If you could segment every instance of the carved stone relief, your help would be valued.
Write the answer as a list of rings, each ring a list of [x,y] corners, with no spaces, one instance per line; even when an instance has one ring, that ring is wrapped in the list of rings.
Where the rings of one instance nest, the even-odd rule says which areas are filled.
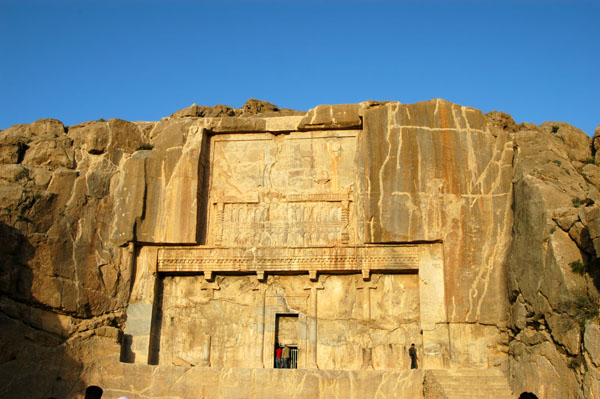
[[[209,203],[208,210],[209,232],[206,244],[226,247],[235,246],[249,247],[258,246],[317,246],[343,244],[356,241],[356,233],[352,190],[354,186],[354,157],[356,150],[356,134],[352,132],[333,132],[294,133],[276,136],[265,134],[234,134],[213,136],[211,144]]]
[[[293,337],[298,349],[298,367],[328,369],[408,369],[408,360],[403,356],[412,342],[421,347],[418,276],[414,274],[375,274],[365,283],[359,275],[332,275],[319,277],[317,281],[310,281],[308,276],[270,276],[262,283],[249,276],[218,276],[212,284],[197,276],[165,278],[160,352],[160,364],[186,364],[217,367],[257,367],[272,368],[274,363],[274,346],[277,342],[277,320],[283,316],[294,316],[293,332],[287,332],[287,337]]]
[[[160,337],[160,363],[191,364],[218,367],[273,367],[275,343],[281,339],[292,341],[298,348],[298,368],[347,369],[381,369],[408,368],[406,352],[411,343],[416,343],[425,365],[445,363],[448,336],[444,308],[443,272],[441,244],[372,245],[361,242],[356,225],[358,220],[354,189],[356,174],[354,164],[357,133],[351,131],[297,132],[275,136],[268,134],[226,134],[212,136],[210,146],[205,245],[156,247],[156,269],[163,277],[160,327],[155,331]],[[421,303],[429,310],[423,318]]]

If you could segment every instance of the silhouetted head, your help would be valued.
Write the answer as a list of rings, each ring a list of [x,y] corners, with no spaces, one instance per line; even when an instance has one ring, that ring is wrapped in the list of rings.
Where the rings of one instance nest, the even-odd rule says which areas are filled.
[[[411,347],[414,347],[415,346],[414,342],[412,345],[411,343]]]
[[[519,399],[538,399],[536,395],[532,393],[528,392],[523,392],[519,397]]]
[[[85,399],[101,399],[103,392],[103,390],[98,386],[93,385],[87,387],[85,393]]]

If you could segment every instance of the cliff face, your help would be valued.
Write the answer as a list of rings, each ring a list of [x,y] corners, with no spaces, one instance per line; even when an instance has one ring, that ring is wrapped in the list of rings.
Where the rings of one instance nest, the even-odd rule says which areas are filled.
[[[439,100],[407,105],[392,103],[367,109],[364,113],[364,134],[360,136],[359,173],[365,180],[362,186],[365,208],[365,234],[369,242],[416,242],[439,241],[444,243],[445,296],[450,344],[450,367],[505,367],[507,344],[505,331],[508,303],[505,293],[506,263],[512,224],[512,187],[511,183],[513,151],[512,139],[509,134],[488,125],[486,118],[480,111]]]
[[[129,295],[131,271],[128,264],[121,260],[123,250],[108,241],[115,200],[111,180],[120,173],[119,163],[131,155],[144,138],[143,126],[123,121],[91,122],[71,127],[70,132],[57,120],[41,120],[29,125],[18,125],[1,132],[2,154],[0,169],[0,255],[2,296],[0,300],[2,323],[2,366],[0,396],[7,397],[58,395],[70,389],[89,360],[118,349],[119,330]]]
[[[599,185],[598,170],[591,147],[592,140],[570,126],[562,123],[546,123],[539,126],[523,126],[513,135],[516,146],[514,180],[514,221],[511,250],[508,259],[508,294],[511,301],[510,324],[510,373],[515,389],[539,393],[539,397],[591,398],[600,395],[598,375],[598,315],[599,303],[598,232],[598,205],[586,206],[582,201],[587,198],[597,202]]]
[[[59,121],[46,119],[0,131],[0,339],[0,397],[71,395],[92,382],[91,377],[119,362],[128,304],[146,299],[131,287],[142,272],[133,260],[139,244],[200,244],[206,239],[204,214],[207,133],[316,131],[320,129],[359,130],[357,145],[356,216],[360,222],[355,233],[360,242],[375,244],[404,243],[443,243],[444,282],[444,308],[446,323],[422,327],[424,336],[448,336],[449,347],[429,348],[445,359],[444,367],[499,368],[507,373],[514,393],[534,392],[541,398],[600,398],[600,327],[598,323],[600,227],[599,201],[600,169],[596,164],[593,140],[567,123],[549,122],[541,125],[515,124],[508,115],[494,112],[484,115],[480,111],[439,100],[407,105],[393,102],[318,107],[304,114],[253,100],[241,109],[192,106],[158,122],[128,122],[115,119],[66,127]]]

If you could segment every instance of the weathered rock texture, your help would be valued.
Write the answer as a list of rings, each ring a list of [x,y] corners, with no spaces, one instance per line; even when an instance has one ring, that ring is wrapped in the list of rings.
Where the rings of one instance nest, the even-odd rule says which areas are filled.
[[[480,394],[501,395],[506,391],[501,372],[506,375],[515,396],[528,390],[541,398],[600,398],[600,325],[598,320],[600,225],[600,169],[596,164],[600,125],[593,139],[566,123],[516,124],[510,116],[496,111],[487,114],[438,99],[409,105],[392,102],[321,106],[304,113],[252,99],[243,108],[191,106],[157,122],[90,122],[68,127],[50,118],[0,131],[0,397],[78,397],[90,383],[105,387],[109,396],[198,398],[277,397],[453,397],[453,377],[490,382],[478,388]],[[298,347],[298,370],[272,370],[274,341]],[[408,371],[407,346],[416,342],[421,366],[430,369],[471,369],[462,373]],[[305,266],[296,258],[308,249],[321,264]],[[272,259],[290,259],[283,266]]]
[[[596,331],[598,320],[598,278],[597,253],[598,205],[586,206],[582,203],[586,197],[598,202],[598,167],[594,162],[590,138],[580,131],[566,124],[552,122],[543,124],[538,128],[528,127],[514,134],[516,149],[514,180],[514,221],[511,250],[508,259],[508,292],[512,303],[510,326],[511,379],[516,390],[534,392],[540,397],[591,398],[600,396],[597,366],[594,362],[591,338]],[[589,271],[578,274],[572,267],[577,264]]]

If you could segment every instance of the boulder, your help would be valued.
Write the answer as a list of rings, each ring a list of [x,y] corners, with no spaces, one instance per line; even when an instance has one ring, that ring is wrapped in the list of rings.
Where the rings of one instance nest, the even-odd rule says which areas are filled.
[[[561,122],[544,122],[539,126],[545,131],[559,138],[565,145],[570,159],[578,161],[585,161],[589,159],[593,160],[591,151],[592,149],[592,142],[589,136],[584,132],[567,123]]]

